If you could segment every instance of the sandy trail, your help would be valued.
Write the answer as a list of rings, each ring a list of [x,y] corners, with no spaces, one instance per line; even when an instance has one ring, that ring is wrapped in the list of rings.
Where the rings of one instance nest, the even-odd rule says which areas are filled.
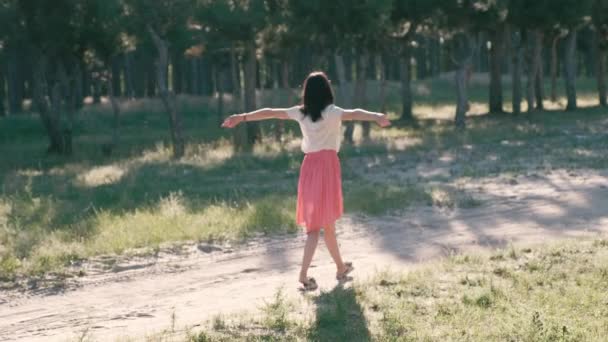
[[[253,312],[273,296],[281,286],[288,296],[298,296],[296,282],[304,236],[253,241],[233,249],[206,245],[189,245],[180,249],[180,253],[162,252],[155,258],[132,258],[115,265],[110,273],[90,265],[86,276],[74,280],[61,290],[31,293],[0,292],[0,341],[63,341],[75,339],[86,331],[89,338],[101,341],[109,341],[126,336],[142,338],[146,335],[169,328],[173,323],[179,329],[194,326],[220,313]],[[347,260],[353,261],[356,267],[353,276],[361,280],[380,270],[406,270],[425,260],[440,257],[454,252],[501,247],[510,243],[527,244],[562,238],[581,237],[594,237],[608,233],[608,178],[605,172],[558,172],[547,175],[521,176],[514,179],[495,178],[471,185],[470,189],[484,204],[474,209],[444,211],[431,208],[415,208],[399,214],[377,218],[346,216],[339,224],[341,248]],[[311,273],[325,290],[333,288],[335,269],[325,248],[321,242]]]

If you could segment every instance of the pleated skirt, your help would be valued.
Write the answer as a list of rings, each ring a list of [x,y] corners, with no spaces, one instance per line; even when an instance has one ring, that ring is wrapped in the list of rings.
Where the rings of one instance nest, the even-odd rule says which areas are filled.
[[[343,200],[342,191],[341,168],[339,159],[335,150],[322,150],[320,151],[306,154],[301,166],[298,187],[298,193],[296,215],[297,224],[306,228],[307,233],[314,232],[333,224],[343,215]]]

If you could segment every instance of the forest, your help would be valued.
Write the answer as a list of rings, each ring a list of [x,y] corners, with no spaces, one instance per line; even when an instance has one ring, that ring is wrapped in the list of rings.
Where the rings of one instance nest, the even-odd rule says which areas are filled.
[[[364,106],[373,101],[385,109],[387,83],[399,84],[401,108],[397,110],[399,121],[414,121],[412,110],[415,101],[410,82],[454,73],[454,123],[464,129],[469,103],[467,87],[473,73],[486,73],[489,78],[487,101],[490,113],[505,113],[506,90],[512,93],[510,111],[514,114],[522,113],[522,101],[528,111],[543,111],[543,99],[557,100],[558,79],[565,84],[568,111],[577,109],[577,76],[596,78],[599,105],[607,106],[606,70],[608,45],[608,0],[381,0],[375,1],[267,0],[60,0],[51,2],[42,0],[2,0],[0,8],[0,115],[19,115],[24,112],[38,113],[48,138],[48,153],[69,155],[73,149],[74,121],[83,106],[107,98],[113,110],[112,138],[101,146],[108,154],[120,141],[121,104],[124,99],[160,98],[167,117],[174,157],[183,156],[186,142],[179,95],[205,96],[217,99],[213,109],[220,120],[226,114],[225,97],[230,96],[236,105],[229,109],[239,112],[252,110],[263,105],[292,105],[299,96],[297,89],[306,75],[312,70],[325,70],[338,89],[338,100],[343,107]],[[240,151],[249,151],[264,134],[258,126],[250,125],[234,132],[234,147]],[[371,81],[379,82],[379,90],[371,99],[366,84]],[[256,96],[256,92],[273,91],[273,98],[263,103]],[[348,126],[345,135],[346,142],[352,142],[353,126]],[[369,136],[369,128],[364,126],[363,136]]]

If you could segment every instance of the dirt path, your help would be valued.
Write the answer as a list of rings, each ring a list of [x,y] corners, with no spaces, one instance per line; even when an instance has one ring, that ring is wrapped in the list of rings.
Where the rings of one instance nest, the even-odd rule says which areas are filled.
[[[63,341],[76,339],[84,333],[95,340],[108,341],[127,336],[141,337],[174,326],[179,329],[194,326],[218,314],[256,310],[282,286],[289,296],[298,296],[295,284],[304,236],[288,238],[254,241],[234,249],[207,245],[191,245],[169,252],[162,252],[155,258],[132,258],[114,265],[111,272],[101,270],[98,266],[104,262],[101,258],[88,266],[87,275],[72,281],[65,288],[26,294],[6,292],[0,293],[0,341]],[[606,173],[588,172],[577,174],[561,172],[545,176],[534,175],[508,179],[484,180],[469,187],[484,204],[476,209],[444,211],[431,208],[418,208],[396,215],[374,218],[347,216],[339,223],[342,253],[357,266],[353,277],[363,279],[383,269],[401,270],[410,268],[424,260],[440,257],[453,252],[501,247],[513,243],[536,243],[557,238],[592,237],[608,233],[608,178]],[[311,271],[323,289],[331,289],[336,283],[333,277],[335,270],[322,243]]]

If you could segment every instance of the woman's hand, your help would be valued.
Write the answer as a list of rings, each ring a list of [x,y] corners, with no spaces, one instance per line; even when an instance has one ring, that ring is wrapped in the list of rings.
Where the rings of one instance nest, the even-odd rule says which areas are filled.
[[[376,122],[380,127],[385,128],[391,126],[391,123],[386,114],[383,114],[377,118],[376,121]]]
[[[226,120],[222,123],[221,127],[226,128],[233,128],[237,126],[239,124],[244,121],[244,116],[242,115],[234,114],[225,119]]]

